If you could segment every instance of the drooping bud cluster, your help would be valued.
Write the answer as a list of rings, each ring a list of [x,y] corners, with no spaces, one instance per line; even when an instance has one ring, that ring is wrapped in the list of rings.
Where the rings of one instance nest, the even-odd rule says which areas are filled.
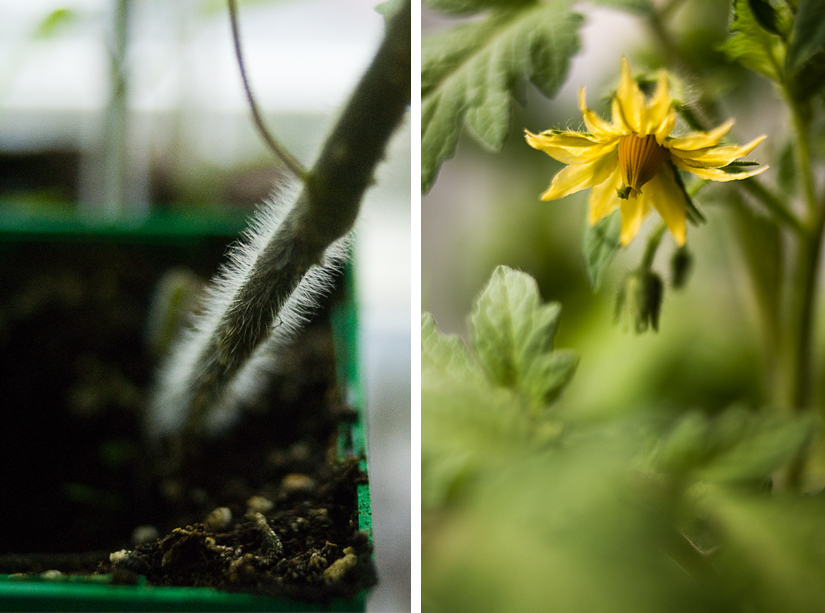
[[[657,273],[649,269],[637,269],[628,274],[625,278],[617,296],[615,314],[615,319],[627,329],[632,329],[638,333],[645,332],[650,327],[658,331],[658,324],[664,289],[663,281]]]

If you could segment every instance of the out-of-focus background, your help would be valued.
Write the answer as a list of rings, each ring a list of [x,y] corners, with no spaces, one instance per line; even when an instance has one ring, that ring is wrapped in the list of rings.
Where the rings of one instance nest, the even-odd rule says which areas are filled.
[[[226,2],[219,0],[32,0],[25,2],[2,0],[0,4],[0,200],[4,206],[33,210],[80,208],[94,216],[141,215],[152,209],[248,212],[265,197],[281,173],[252,125],[232,47]],[[379,169],[376,184],[367,194],[359,224],[356,252],[358,290],[361,306],[361,337],[370,425],[370,467],[379,583],[367,606],[373,611],[406,611],[410,605],[410,133],[408,123],[394,137],[386,160]],[[240,29],[251,85],[271,130],[306,165],[311,165],[330,126],[378,46],[385,25],[372,0],[240,0]]]
[[[659,66],[665,61],[643,19],[619,11],[584,3],[575,9],[585,15],[581,52],[574,58],[566,84],[555,99],[546,99],[531,85],[527,85],[527,107],[514,104],[512,131],[502,153],[489,153],[463,133],[455,157],[442,165],[436,184],[422,199],[422,310],[432,312],[442,332],[467,335],[466,319],[473,302],[498,264],[520,269],[536,277],[544,300],[558,300],[563,306],[556,346],[575,349],[582,357],[577,373],[558,403],[561,411],[574,406],[577,413],[606,414],[655,407],[657,411],[698,407],[714,412],[737,400],[758,406],[765,390],[755,324],[756,314],[736,245],[734,208],[724,202],[731,188],[717,183],[704,189],[696,200],[708,219],[707,225],[688,227],[688,244],[695,261],[686,289],[666,288],[659,331],[636,336],[613,324],[614,302],[621,278],[638,265],[645,245],[644,234],[659,220],[654,212],[636,239],[609,267],[597,293],[590,289],[582,248],[589,189],[555,202],[538,200],[562,165],[525,144],[523,130],[579,129],[583,126],[577,98],[580,86],[586,87],[588,106],[610,120],[608,99],[618,82],[620,58],[627,54],[636,75]],[[764,133],[770,136],[750,157],[765,160],[786,145],[785,119],[769,86],[726,60],[717,47],[727,34],[729,2],[692,1],[672,19],[693,55],[703,63],[703,75],[725,100],[721,120],[736,116],[731,141],[743,144]],[[669,281],[669,261],[674,245],[668,234],[653,266]],[[424,9],[422,35],[453,25],[451,21]],[[777,181],[774,169],[761,176],[769,185]],[[692,96],[690,79],[685,81],[680,96]]]

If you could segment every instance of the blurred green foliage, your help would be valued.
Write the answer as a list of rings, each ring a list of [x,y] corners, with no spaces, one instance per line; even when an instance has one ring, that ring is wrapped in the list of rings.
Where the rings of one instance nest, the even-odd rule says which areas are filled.
[[[576,366],[572,352],[552,349],[560,306],[541,304],[530,276],[499,267],[474,307],[470,350],[459,337],[442,335],[428,313],[422,318],[422,495],[423,513],[422,602],[425,611],[809,611],[825,604],[825,589],[805,587],[815,568],[825,569],[825,497],[770,496],[770,477],[809,445],[818,425],[813,418],[784,416],[733,406],[712,419],[697,410],[675,417],[644,411],[595,421],[572,410],[562,412],[552,403]],[[534,386],[536,369],[546,373],[547,389]]]

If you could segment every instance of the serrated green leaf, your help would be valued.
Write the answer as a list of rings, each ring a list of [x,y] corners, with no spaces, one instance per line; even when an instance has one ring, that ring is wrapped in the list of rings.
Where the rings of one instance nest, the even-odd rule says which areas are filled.
[[[454,381],[447,381],[443,384],[431,385],[422,385],[422,452],[426,450],[428,456],[449,455],[471,456],[489,454],[495,450],[510,453],[514,450],[524,446],[525,442],[531,439],[535,424],[525,417],[524,407],[518,396],[510,390],[483,385],[469,385]]]
[[[733,33],[720,48],[730,60],[739,62],[745,66],[762,74],[779,84],[782,80],[782,67],[785,56],[785,47],[780,37],[768,32],[760,26],[752,12],[747,0],[735,0],[733,5],[734,15],[730,28]]]
[[[620,212],[616,211],[609,216],[601,220],[592,226],[588,226],[585,232],[583,243],[583,250],[589,279],[593,291],[598,291],[603,273],[612,261],[621,247],[619,240],[621,228],[621,221]]]
[[[537,285],[530,275],[499,266],[478,301],[471,320],[473,334],[472,353],[457,336],[440,334],[431,315],[422,315],[422,381],[421,385],[422,435],[422,502],[426,508],[435,508],[458,501],[490,470],[536,452],[557,441],[563,430],[561,423],[533,414],[529,410],[544,406],[556,397],[572,375],[578,359],[571,351],[554,351],[552,347],[560,309],[558,304],[543,305],[539,298]],[[502,374],[511,369],[514,377],[509,385],[503,383]]]
[[[733,415],[723,414],[716,422],[712,442],[713,447],[721,450],[708,465],[697,473],[703,480],[721,482],[736,482],[766,478],[776,470],[788,464],[809,442],[813,433],[813,422],[809,419],[772,416],[765,417],[757,416],[742,420]]]
[[[570,380],[575,372],[579,358],[576,352],[568,350],[557,350],[550,353],[537,357],[525,375],[520,387],[529,398],[538,399],[540,405],[548,405],[555,400]]]
[[[424,312],[421,323],[421,354],[422,376],[428,371],[439,376],[447,377],[459,380],[465,380],[478,377],[477,367],[473,361],[465,344],[457,335],[445,335],[441,334],[432,315]]]
[[[794,23],[792,38],[788,52],[787,63],[788,73],[794,73],[825,44],[825,0],[801,0],[798,9]]]
[[[651,0],[589,0],[593,4],[607,6],[635,14],[640,15],[648,15],[652,13],[653,9],[653,4]]]
[[[476,474],[490,466],[505,463],[531,446],[535,439],[535,424],[527,416],[523,400],[513,390],[492,387],[482,378],[474,383],[462,378],[447,378],[435,376],[431,370],[422,373],[421,418],[422,502],[429,507],[440,506],[459,496]]]
[[[554,0],[544,3],[532,3],[492,12],[488,18],[459,26],[423,40],[421,86],[422,108],[422,191],[427,192],[434,182],[441,164],[454,153],[462,127],[466,125],[472,134],[481,144],[494,151],[502,149],[510,130],[512,97],[524,102],[523,87],[528,80],[535,84],[545,96],[552,97],[564,83],[571,59],[579,48],[578,30],[582,23],[582,17],[569,11],[570,0]]]
[[[770,33],[782,36],[783,32],[780,29],[780,18],[777,9],[767,0],[748,0],[751,12],[759,25],[764,29]]]
[[[553,342],[561,309],[558,303],[542,304],[536,282],[530,275],[500,265],[477,301],[471,317],[472,343],[475,355],[492,384],[518,390],[534,406],[543,406],[557,396],[572,374],[576,361],[572,353],[553,353]]]
[[[525,273],[502,266],[498,266],[477,301],[471,317],[472,340],[474,351],[489,379],[497,385],[514,388],[529,370],[535,358],[552,350],[555,333],[561,309],[557,303],[542,306],[536,281]]]
[[[814,423],[810,418],[755,414],[740,408],[731,408],[712,420],[699,413],[692,413],[684,417],[665,438],[660,449],[658,462],[661,469],[670,473],[687,473],[698,479],[710,482],[745,482],[769,477],[771,473],[789,462],[809,441],[814,431]]]
[[[493,9],[509,9],[522,5],[534,3],[537,0],[424,0],[424,4],[429,8],[452,16],[471,15]]]

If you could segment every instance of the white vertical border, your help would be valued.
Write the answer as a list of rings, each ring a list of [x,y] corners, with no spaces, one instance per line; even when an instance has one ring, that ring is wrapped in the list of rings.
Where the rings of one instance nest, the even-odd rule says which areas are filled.
[[[421,296],[421,130],[421,0],[412,0],[413,17],[412,21],[411,90],[410,122],[411,130],[411,358],[411,612],[421,611],[421,326],[420,322]]]

